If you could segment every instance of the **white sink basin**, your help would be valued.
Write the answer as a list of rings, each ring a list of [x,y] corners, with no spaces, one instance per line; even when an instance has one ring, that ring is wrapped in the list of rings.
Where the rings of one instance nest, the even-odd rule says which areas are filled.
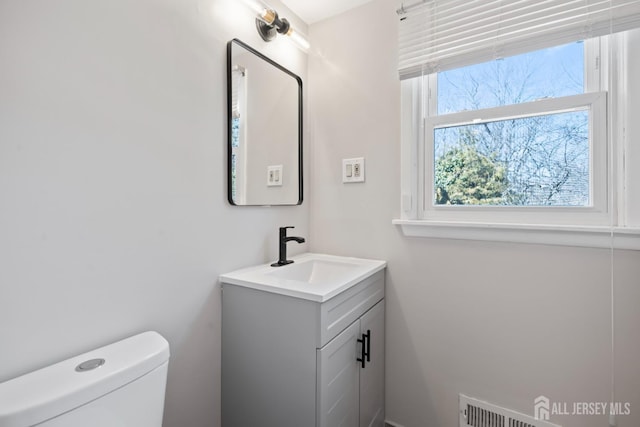
[[[320,284],[324,282],[335,280],[340,280],[343,276],[351,273],[356,268],[360,265],[349,262],[311,258],[306,260],[300,260],[296,263],[281,267],[271,269],[267,274],[271,276],[286,280],[292,280],[306,282],[310,284]]]
[[[269,264],[252,267],[221,275],[220,282],[248,287],[261,290],[319,302],[323,302],[343,292],[364,279],[385,268],[386,262],[382,261],[310,253],[292,257],[294,263],[279,267],[273,267]]]

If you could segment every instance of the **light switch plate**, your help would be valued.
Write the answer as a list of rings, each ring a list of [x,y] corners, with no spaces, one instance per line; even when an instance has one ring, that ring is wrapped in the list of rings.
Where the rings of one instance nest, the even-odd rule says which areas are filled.
[[[283,180],[283,165],[272,165],[267,167],[267,186],[271,187],[276,186],[282,186]]]
[[[363,157],[358,158],[344,159],[342,161],[342,183],[350,183],[365,182],[365,162]]]

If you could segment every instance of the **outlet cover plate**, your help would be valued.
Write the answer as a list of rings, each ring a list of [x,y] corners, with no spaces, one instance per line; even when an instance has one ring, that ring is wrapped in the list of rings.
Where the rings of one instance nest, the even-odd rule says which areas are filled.
[[[267,187],[279,186],[283,186],[283,165],[272,165],[267,167]]]
[[[342,183],[354,183],[365,182],[365,160],[362,156],[358,158],[344,159],[342,161]]]

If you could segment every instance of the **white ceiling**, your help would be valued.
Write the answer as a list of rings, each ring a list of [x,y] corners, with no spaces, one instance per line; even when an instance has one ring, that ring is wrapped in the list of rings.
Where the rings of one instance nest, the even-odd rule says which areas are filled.
[[[282,0],[283,3],[304,21],[309,25],[327,18],[331,17],[369,2],[373,0]]]

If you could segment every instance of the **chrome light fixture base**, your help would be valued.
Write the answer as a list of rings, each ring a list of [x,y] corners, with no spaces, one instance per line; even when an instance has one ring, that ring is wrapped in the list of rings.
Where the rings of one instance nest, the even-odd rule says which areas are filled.
[[[266,15],[267,16],[256,18],[256,24],[257,30],[264,41],[272,41],[278,34],[286,34],[291,30],[291,26],[288,20],[284,18],[280,18],[278,14],[275,10],[270,9]]]
[[[299,33],[293,29],[289,21],[285,18],[281,18],[275,10],[261,2],[254,10],[258,12],[258,16],[256,18],[256,28],[259,34],[264,41],[269,42],[273,40],[280,34],[289,36],[300,49],[306,50],[310,48],[308,41]]]
[[[270,41],[274,39],[277,35],[277,28],[273,25],[268,24],[264,22],[260,19],[256,17],[256,27],[259,34],[264,41]]]

